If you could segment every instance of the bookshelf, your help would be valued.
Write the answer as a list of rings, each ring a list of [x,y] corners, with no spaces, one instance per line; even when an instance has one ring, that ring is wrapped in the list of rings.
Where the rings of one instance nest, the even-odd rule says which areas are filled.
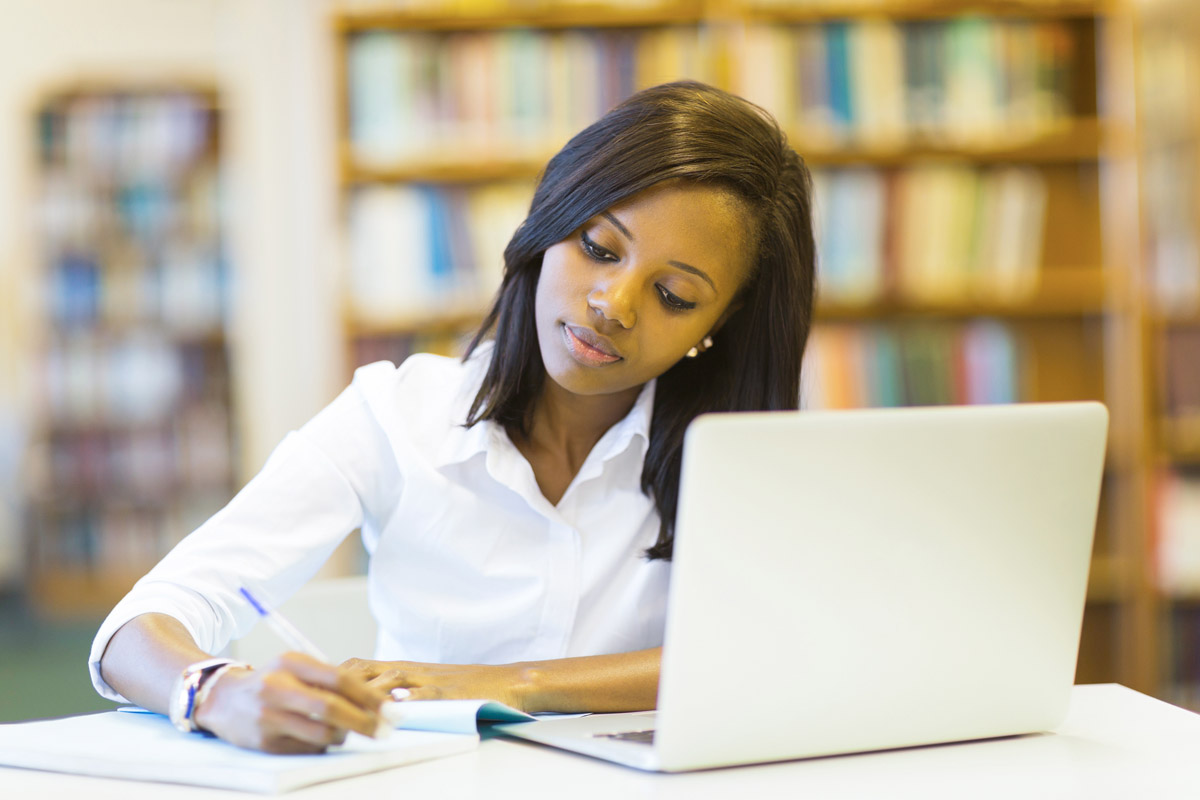
[[[523,214],[536,172],[567,137],[637,88],[680,77],[698,78],[746,96],[773,112],[815,172],[821,262],[819,306],[804,393],[809,407],[1038,400],[1103,399],[1114,414],[1078,678],[1082,681],[1117,681],[1151,692],[1159,687],[1152,589],[1147,582],[1141,348],[1125,343],[1124,331],[1142,328],[1128,228],[1137,228],[1136,196],[1123,169],[1136,149],[1137,130],[1125,113],[1126,2],[1097,0],[841,1],[710,0],[667,5],[534,3],[507,12],[494,5],[344,3],[331,24],[342,69],[338,161],[347,234],[345,327],[352,366],[383,356],[396,360],[419,348],[451,353],[480,317],[498,278],[503,243]],[[496,190],[511,191],[507,215],[473,259],[473,289],[401,290],[382,265],[399,265],[398,239],[367,233],[360,198],[378,192],[411,197]],[[440,212],[424,210],[406,216],[435,253],[420,280],[452,274],[457,264],[437,242]],[[410,302],[383,303],[388,283]],[[395,204],[378,218],[397,219]],[[458,224],[474,229],[468,212]]]
[[[1154,577],[1161,604],[1160,625],[1163,631],[1160,677],[1167,699],[1200,711],[1200,423],[1200,109],[1200,55],[1194,46],[1200,35],[1200,9],[1193,3],[1170,0],[1146,0],[1139,4],[1138,83],[1140,101],[1139,146],[1143,214],[1144,287],[1147,338],[1147,455],[1153,471],[1150,515],[1155,547],[1153,554]]]
[[[27,505],[27,585],[33,608],[44,617],[89,619],[101,617],[178,540],[224,504],[232,492],[235,440],[230,411],[229,363],[225,335],[230,278],[222,234],[221,130],[217,96],[208,88],[189,86],[86,86],[57,91],[40,101],[30,128],[37,160],[34,214],[41,325],[37,336],[39,417],[31,440]]]

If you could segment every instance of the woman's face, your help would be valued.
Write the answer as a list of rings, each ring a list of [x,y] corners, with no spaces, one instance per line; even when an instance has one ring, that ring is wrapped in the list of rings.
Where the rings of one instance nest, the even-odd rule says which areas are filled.
[[[671,181],[656,185],[593,218],[566,239],[546,249],[536,293],[536,322],[540,349],[549,377],[564,389],[581,395],[601,395],[632,389],[662,374],[719,326],[749,271],[747,222],[740,203],[727,191],[692,183]]]

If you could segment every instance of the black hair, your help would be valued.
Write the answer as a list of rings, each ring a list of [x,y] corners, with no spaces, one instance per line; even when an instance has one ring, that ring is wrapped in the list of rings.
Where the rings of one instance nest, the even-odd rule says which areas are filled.
[[[568,237],[594,216],[664,180],[680,179],[721,188],[739,199],[753,228],[747,239],[753,249],[750,274],[733,303],[735,310],[716,335],[717,344],[698,358],[684,358],[658,378],[648,448],[641,477],[642,488],[654,501],[662,523],[657,541],[645,554],[651,558],[671,559],[684,434],[690,421],[705,412],[796,409],[799,403],[801,362],[812,319],[816,259],[811,214],[811,179],[807,168],[769,113],[737,96],[698,82],[681,80],[640,91],[575,136],[549,161],[538,182],[528,215],[504,250],[505,271],[496,300],[467,349],[467,359],[487,337],[496,340],[490,365],[467,416],[468,427],[487,419],[525,436],[545,378],[535,323],[535,295],[545,250]]]

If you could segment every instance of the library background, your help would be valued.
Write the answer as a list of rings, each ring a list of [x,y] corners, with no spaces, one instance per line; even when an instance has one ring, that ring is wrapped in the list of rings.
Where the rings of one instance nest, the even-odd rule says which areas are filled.
[[[820,294],[802,401],[809,408],[1099,399],[1110,407],[1112,426],[1077,677],[1080,682],[1115,682],[1200,710],[1200,5],[1191,0],[268,0],[0,1],[0,375],[0,676],[0,721],[107,707],[88,687],[84,662],[93,627],[134,580],[252,476],[281,437],[330,401],[359,364],[426,351],[457,353],[499,283],[502,248],[525,212],[540,165],[572,134],[637,89],[684,76],[745,95],[774,113],[815,172]],[[331,574],[362,567],[352,541],[330,563]],[[11,691],[30,682],[56,691]]]

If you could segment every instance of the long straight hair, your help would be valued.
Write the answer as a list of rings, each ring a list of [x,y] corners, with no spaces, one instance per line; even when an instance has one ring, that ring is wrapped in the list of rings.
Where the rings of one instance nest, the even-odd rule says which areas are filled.
[[[527,218],[518,228],[504,251],[505,271],[497,298],[467,349],[466,359],[488,338],[496,340],[491,362],[468,414],[468,427],[488,419],[525,436],[545,378],[535,324],[535,297],[544,251],[572,234],[594,216],[664,180],[681,179],[729,191],[741,201],[750,222],[751,272],[734,302],[734,311],[717,334],[718,343],[698,358],[683,358],[658,378],[649,441],[641,479],[642,489],[654,500],[661,522],[657,542],[645,552],[650,559],[671,559],[684,435],[690,421],[705,412],[796,409],[799,402],[801,363],[811,324],[814,293],[815,255],[811,215],[811,178],[806,167],[767,112],[734,95],[701,83],[683,80],[640,91],[575,136],[551,159],[539,179]]]

